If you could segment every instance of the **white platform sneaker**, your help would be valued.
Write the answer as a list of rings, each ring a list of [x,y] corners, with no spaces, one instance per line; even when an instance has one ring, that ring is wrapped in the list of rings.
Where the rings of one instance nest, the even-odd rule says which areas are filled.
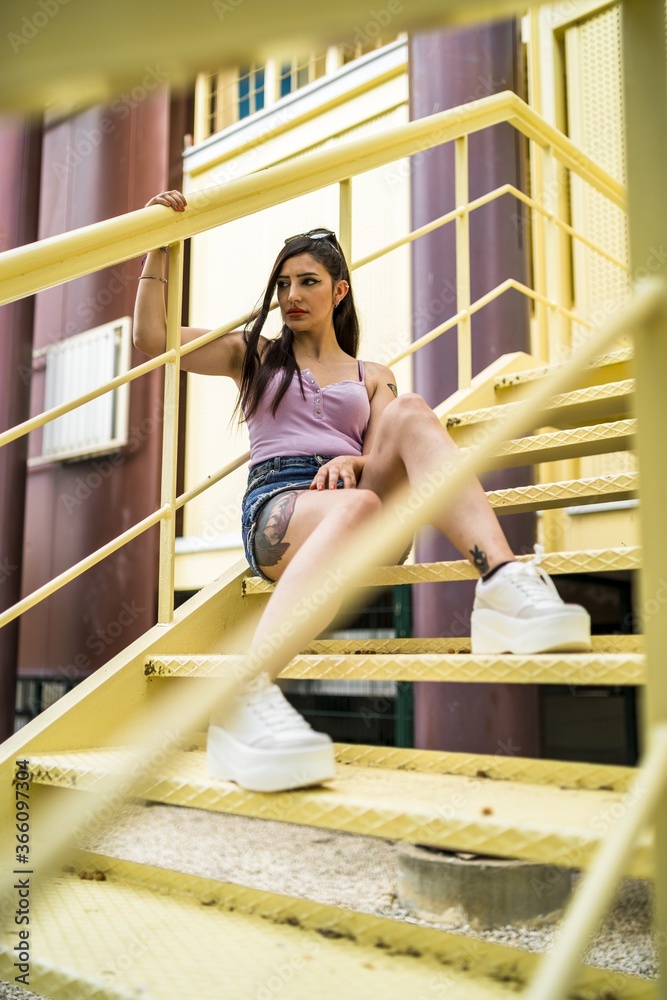
[[[282,791],[319,783],[335,776],[334,744],[328,735],[315,732],[306,721],[289,703],[278,686],[271,682],[267,673],[262,673],[247,684],[228,706],[216,713],[208,730],[207,745],[208,772],[215,778],[234,781],[246,790],[262,792]]]
[[[581,605],[564,603],[551,579],[539,566],[543,552],[542,546],[535,545],[535,558],[528,562],[512,562],[502,567],[486,582],[478,580],[471,620],[471,642],[473,654],[529,654],[556,651],[587,651],[590,647],[590,616]]]

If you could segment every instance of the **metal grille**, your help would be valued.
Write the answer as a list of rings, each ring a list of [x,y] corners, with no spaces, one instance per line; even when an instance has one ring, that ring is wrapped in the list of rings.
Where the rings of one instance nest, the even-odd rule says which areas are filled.
[[[130,361],[131,317],[124,317],[113,323],[103,325],[53,344],[46,349],[45,410],[66,403],[96,388],[118,375],[128,370]],[[42,457],[32,460],[33,464],[58,459],[78,458],[111,451],[127,443],[129,387],[124,385],[74,409],[44,426]]]
[[[618,181],[625,182],[625,155],[621,66],[620,9],[618,4],[588,18],[566,31],[568,119],[570,137]],[[577,310],[599,324],[609,319],[628,296],[628,275],[592,250],[574,240],[574,291]],[[590,239],[624,263],[629,263],[627,223],[626,214],[576,176],[572,176],[572,222],[575,229],[586,232]],[[636,458],[630,451],[580,459],[580,473],[584,476],[599,476],[636,469]],[[573,342],[587,335],[586,330],[573,326]]]

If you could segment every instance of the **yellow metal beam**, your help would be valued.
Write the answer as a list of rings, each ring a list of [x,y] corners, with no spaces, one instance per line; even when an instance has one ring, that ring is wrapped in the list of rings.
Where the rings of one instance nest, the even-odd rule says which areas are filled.
[[[265,999],[282,994],[296,1000],[339,1000],[344,996],[373,1000],[380,994],[390,1000],[445,994],[449,1000],[483,1000],[521,995],[538,966],[541,957],[514,947],[304,899],[116,859],[79,850],[71,855],[69,869],[48,880],[33,902],[34,916],[32,931],[33,956],[31,986],[58,1000],[126,1000],[146,996],[169,1000],[197,997],[201,1000],[220,1000],[223,979],[225,996]],[[579,970],[575,986],[577,998],[591,1000],[613,991],[618,1000],[655,1000],[654,983],[591,966]],[[11,939],[8,934],[0,946],[0,974],[12,974]]]
[[[545,553],[540,564],[549,574],[594,573],[618,570],[639,569],[641,564],[641,549],[637,546],[629,546],[624,548]],[[399,584],[412,584],[477,579],[478,575],[469,560],[456,560],[449,562],[420,563],[397,566],[386,566],[371,570],[360,582],[360,586],[391,586]],[[267,594],[273,591],[275,585],[258,577],[246,577],[243,581],[243,595]],[[534,558],[530,555],[519,555],[517,561],[527,562]]]
[[[293,658],[280,676],[286,678],[368,681],[375,680],[488,683],[595,685],[642,685],[645,680],[644,655],[636,653],[616,654],[549,653],[529,656],[416,653],[412,654],[374,654],[300,655]],[[156,656],[148,658],[144,671],[147,677],[223,677],[243,669],[244,656],[203,654],[196,656]]]
[[[623,59],[625,146],[628,179],[630,260],[632,272],[640,279],[651,268],[667,288],[667,260],[663,252],[667,233],[667,201],[664,196],[664,164],[667,160],[667,104],[664,5],[653,0],[623,0],[621,7],[621,48]],[[646,547],[638,606],[644,609],[654,598],[664,578],[667,555],[667,538],[664,525],[667,506],[667,467],[664,456],[664,430],[667,425],[667,396],[664,385],[664,374],[667,369],[667,308],[660,310],[635,340],[636,369],[639,388],[636,404],[639,427],[638,453],[642,487],[640,530]],[[664,653],[667,648],[667,612],[661,607],[657,614],[646,617],[648,696],[645,700],[645,723],[649,749],[653,738],[667,723],[667,678]],[[667,999],[667,797],[664,793],[656,814],[656,902],[655,925],[658,932],[658,951],[662,977],[660,989],[661,1000]]]
[[[337,765],[336,778],[321,787],[296,789],[285,794],[253,793],[233,783],[214,780],[207,773],[205,752],[195,749],[175,752],[150,775],[142,771],[133,791],[133,797],[180,805],[432,845],[477,853],[539,861],[574,868],[587,868],[604,838],[626,811],[626,798],[618,792],[574,789],[458,775],[411,772],[351,764]],[[34,787],[44,785],[87,792],[104,789],[110,777],[132,764],[133,750],[129,748],[110,748],[72,753],[28,754],[28,767]],[[652,872],[652,844],[646,836],[638,844],[628,873],[645,878]]]

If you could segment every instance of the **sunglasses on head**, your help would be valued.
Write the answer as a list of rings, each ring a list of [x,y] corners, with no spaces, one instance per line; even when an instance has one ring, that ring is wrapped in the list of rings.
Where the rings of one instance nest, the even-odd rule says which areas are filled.
[[[324,229],[314,229],[308,232],[294,235],[284,240],[285,245],[297,239],[305,237],[315,240],[326,240],[340,255],[340,251],[335,233],[332,231]]]

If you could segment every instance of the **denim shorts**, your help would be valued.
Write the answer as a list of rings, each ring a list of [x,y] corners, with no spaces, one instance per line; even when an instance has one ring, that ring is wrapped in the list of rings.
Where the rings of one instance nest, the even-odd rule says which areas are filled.
[[[315,455],[300,457],[277,457],[253,467],[249,473],[247,486],[242,502],[242,539],[247,562],[255,574],[270,582],[274,582],[262,572],[257,563],[254,550],[254,540],[258,518],[261,510],[266,502],[284,491],[308,489],[319,468],[336,456]],[[399,564],[403,564],[412,550],[412,540],[399,560]],[[343,481],[339,479],[337,485],[339,489],[344,487]]]
[[[253,572],[264,579],[269,580],[262,572],[257,564],[254,551],[254,538],[259,514],[265,503],[280,493],[290,490],[308,489],[319,468],[335,456],[312,455],[303,457],[279,457],[271,459],[253,467],[249,472],[247,488],[242,501],[242,537],[246,558]],[[343,482],[339,479],[338,487],[343,488]]]

